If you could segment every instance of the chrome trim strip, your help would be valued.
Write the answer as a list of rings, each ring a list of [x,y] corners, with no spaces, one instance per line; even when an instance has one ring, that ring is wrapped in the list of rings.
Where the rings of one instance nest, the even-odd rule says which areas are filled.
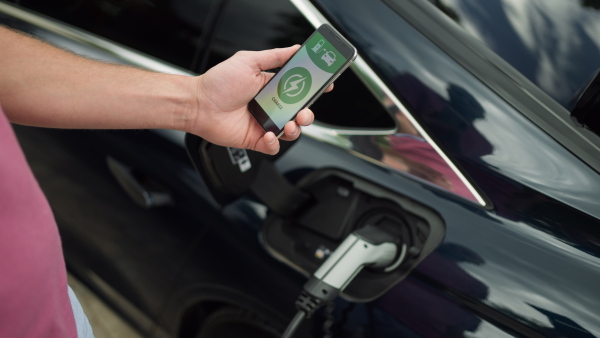
[[[359,53],[355,61],[350,67],[381,104],[391,113],[395,110],[401,111],[409,120],[422,136],[435,150],[444,160],[456,174],[482,206],[486,206],[486,203],[479,193],[456,166],[431,138],[417,122],[407,109],[398,99],[389,88],[376,74],[371,67],[370,68]],[[314,5],[307,0],[290,0],[296,7],[315,28],[325,23],[331,24],[316,8]],[[310,136],[321,139],[323,130],[317,130],[318,126],[303,127],[303,132]],[[339,130],[332,130],[338,134],[345,134]],[[356,135],[353,131],[349,131],[351,134]],[[389,102],[393,103],[390,106]]]

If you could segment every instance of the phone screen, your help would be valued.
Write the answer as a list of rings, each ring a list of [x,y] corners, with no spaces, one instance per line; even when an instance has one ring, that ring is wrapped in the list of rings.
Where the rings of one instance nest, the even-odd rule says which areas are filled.
[[[255,98],[257,102],[277,127],[281,129],[300,109],[304,107],[319,90],[329,81],[336,71],[343,67],[347,60],[323,35],[316,31],[292,58],[262,90]]]

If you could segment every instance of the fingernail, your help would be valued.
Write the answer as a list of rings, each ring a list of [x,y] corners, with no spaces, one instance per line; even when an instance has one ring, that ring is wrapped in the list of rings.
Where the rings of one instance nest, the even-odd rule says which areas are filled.
[[[275,143],[276,139],[275,135],[273,134],[275,133],[269,132],[268,136],[267,137],[267,142],[268,144],[272,144]]]

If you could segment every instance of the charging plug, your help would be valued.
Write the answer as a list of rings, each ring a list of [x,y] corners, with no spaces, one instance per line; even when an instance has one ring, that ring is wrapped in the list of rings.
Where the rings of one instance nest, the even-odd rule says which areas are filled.
[[[386,267],[397,267],[401,262],[406,251],[406,244],[399,247],[394,237],[379,228],[368,225],[349,235],[317,270],[305,285],[303,291],[296,302],[298,312],[282,337],[286,338],[291,337],[302,320],[309,317],[322,306],[336,298],[350,283],[359,272],[366,266],[385,270]]]

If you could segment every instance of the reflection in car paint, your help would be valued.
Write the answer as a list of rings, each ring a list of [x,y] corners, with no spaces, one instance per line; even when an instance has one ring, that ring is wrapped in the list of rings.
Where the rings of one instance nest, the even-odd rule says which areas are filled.
[[[600,6],[598,1],[558,1],[536,0],[527,2],[504,0],[485,1],[453,0],[448,1],[430,0],[438,8],[518,70],[530,80],[565,107],[569,107],[577,93],[598,68],[598,59],[600,55],[600,37],[598,33],[598,20],[600,16]],[[492,16],[483,15],[483,13],[497,13]],[[578,66],[572,65],[575,59]]]
[[[391,135],[379,136],[351,136],[354,150],[379,161],[394,169],[410,174],[463,197],[474,200],[474,196],[454,171],[428,142],[422,136],[408,119],[404,113],[398,110],[394,116],[397,121],[398,127],[397,132]]]
[[[466,331],[475,332],[481,323],[481,319],[466,308],[461,306],[439,294],[434,293],[420,280],[416,278],[408,278],[391,290],[389,294],[394,296],[380,299],[377,303],[381,309],[397,319],[413,331],[424,337],[439,337],[456,336]],[[450,290],[457,291],[475,301],[485,301],[489,295],[489,290],[487,286],[464,269],[461,265],[467,264],[476,265],[481,265],[485,263],[482,257],[470,249],[455,243],[444,243],[439,249],[422,262],[418,269],[420,277],[425,280],[436,279],[441,273]]]
[[[409,174],[435,185],[445,190],[470,200],[477,201],[477,199],[457,173],[430,143],[410,120],[405,113],[387,97],[382,100],[387,111],[392,113],[397,125],[396,133],[387,133],[383,135],[374,135],[370,133],[366,135],[353,135],[351,131],[346,135],[330,131],[323,130],[319,131],[317,125],[306,129],[306,134],[326,142],[354,151],[390,168]],[[437,107],[433,107],[435,111],[446,104],[445,100],[439,97],[423,100]],[[464,91],[451,85],[448,91],[453,97],[464,96]],[[491,153],[491,146],[486,142],[477,142],[482,151]],[[403,76],[408,86],[418,85],[412,76]]]
[[[398,122],[398,132],[386,135],[343,135],[319,126],[315,125],[303,129],[306,135],[355,152],[378,164],[412,175],[452,193],[476,202],[476,198],[463,181],[431,145],[416,129],[403,113],[398,111],[395,116]]]

